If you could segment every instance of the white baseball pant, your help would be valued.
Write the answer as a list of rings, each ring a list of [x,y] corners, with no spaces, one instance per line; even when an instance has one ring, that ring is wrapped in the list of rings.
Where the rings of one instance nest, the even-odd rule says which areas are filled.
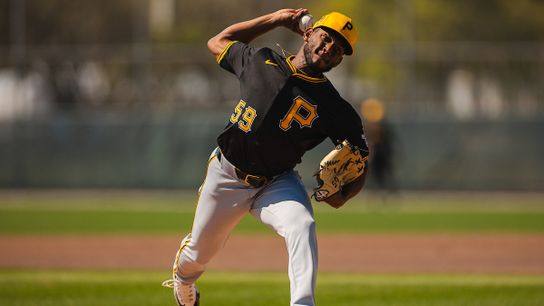
[[[315,225],[311,203],[298,174],[294,171],[289,171],[276,177],[270,182],[259,188],[252,187],[237,178],[234,166],[223,156],[219,159],[215,149],[209,160],[206,178],[200,189],[200,194],[191,232],[182,242],[174,264],[174,270],[183,283],[193,283],[203,274],[206,265],[225,244],[231,232],[247,212],[275,231],[285,239],[288,253],[288,272],[290,281],[291,305],[315,305],[314,296],[317,272],[317,245]]]

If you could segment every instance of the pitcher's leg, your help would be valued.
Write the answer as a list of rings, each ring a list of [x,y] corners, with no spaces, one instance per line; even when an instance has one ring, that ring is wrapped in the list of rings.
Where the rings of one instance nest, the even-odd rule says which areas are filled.
[[[202,186],[191,232],[182,242],[175,261],[174,270],[180,280],[184,283],[194,283],[205,270],[205,265],[212,259],[223,246],[231,232],[249,210],[251,203],[249,199],[251,195],[251,190],[246,189],[240,182],[223,171],[220,162],[214,157],[209,163],[207,176]]]
[[[311,203],[298,176],[294,172],[283,176],[266,188],[254,204],[251,211],[252,215],[284,237],[289,257],[288,269],[291,289],[291,305],[315,305],[314,297],[317,273],[317,243],[315,225]]]

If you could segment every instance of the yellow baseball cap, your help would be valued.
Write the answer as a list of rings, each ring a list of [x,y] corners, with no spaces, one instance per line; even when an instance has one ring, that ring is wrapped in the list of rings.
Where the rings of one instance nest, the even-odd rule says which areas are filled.
[[[342,38],[344,38],[347,43],[347,47],[345,51],[345,55],[352,55],[355,44],[358,38],[358,32],[353,24],[352,19],[347,16],[337,12],[332,12],[325,15],[314,24],[312,28],[325,27],[331,29],[340,34]]]

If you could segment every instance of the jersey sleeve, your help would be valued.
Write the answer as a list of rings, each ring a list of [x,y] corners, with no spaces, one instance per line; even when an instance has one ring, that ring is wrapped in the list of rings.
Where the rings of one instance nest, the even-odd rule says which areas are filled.
[[[354,109],[346,102],[344,102],[346,106],[342,108],[342,110],[336,120],[334,120],[334,127],[329,135],[330,138],[335,145],[339,144],[344,140],[348,140],[351,144],[356,146],[364,152],[363,156],[368,155],[369,151],[368,145],[365,134],[362,122],[360,117]]]
[[[232,41],[227,45],[217,58],[217,62],[221,67],[230,72],[234,74],[239,78],[251,58],[255,53],[255,48],[244,43],[237,41]]]

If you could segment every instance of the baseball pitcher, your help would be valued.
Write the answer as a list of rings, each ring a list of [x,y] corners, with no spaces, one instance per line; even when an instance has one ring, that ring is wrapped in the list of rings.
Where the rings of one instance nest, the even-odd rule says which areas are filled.
[[[362,189],[366,175],[368,149],[360,117],[348,102],[343,99],[324,74],[341,63],[344,56],[353,54],[357,37],[357,28],[350,18],[337,12],[327,14],[305,29],[298,24],[307,24],[308,9],[302,9],[284,9],[250,20],[231,25],[208,41],[208,48],[220,66],[238,78],[240,85],[240,99],[233,104],[233,112],[227,120],[227,125],[217,138],[218,147],[212,152],[208,162],[206,177],[199,191],[199,198],[191,233],[184,238],[174,260],[173,279],[163,282],[164,286],[173,288],[177,304],[187,306],[199,305],[200,295],[195,283],[205,270],[206,266],[223,246],[232,230],[247,212],[285,238],[288,254],[288,271],[290,282],[291,305],[315,305],[315,290],[318,256],[315,225],[311,201],[297,173],[293,170],[304,154],[328,138],[337,146],[323,159],[316,174],[318,184],[312,195],[318,201],[322,201],[335,208],[339,208]],[[296,54],[286,57],[268,48],[257,49],[248,44],[255,38],[277,27],[287,28],[302,36],[302,45]]]

